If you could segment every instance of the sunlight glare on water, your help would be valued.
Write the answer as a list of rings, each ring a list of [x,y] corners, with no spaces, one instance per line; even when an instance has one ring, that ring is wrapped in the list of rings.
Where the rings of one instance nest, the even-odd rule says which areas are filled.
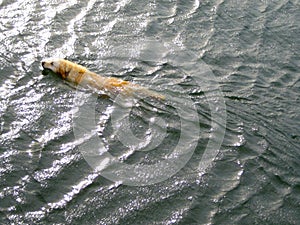
[[[296,224],[300,221],[299,176],[300,122],[299,81],[299,3],[295,1],[220,1],[214,0],[170,1],[106,0],[72,1],[2,0],[0,4],[0,217],[0,224],[87,224],[162,224]],[[138,84],[166,97],[164,101],[136,94],[134,102],[119,96],[110,99],[105,96],[105,91],[98,95],[89,90],[77,90],[54,74],[42,75],[41,60],[55,57],[66,58],[104,76],[113,76]]]

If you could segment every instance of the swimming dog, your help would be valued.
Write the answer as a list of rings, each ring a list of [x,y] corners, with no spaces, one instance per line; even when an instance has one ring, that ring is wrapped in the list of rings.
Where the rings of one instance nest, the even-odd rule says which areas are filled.
[[[62,79],[67,81],[71,83],[76,86],[80,86],[84,88],[90,88],[96,91],[103,92],[112,98],[118,94],[137,95],[148,96],[163,100],[165,99],[165,96],[150,90],[146,88],[136,84],[127,81],[112,77],[107,77],[101,76],[95,73],[90,71],[86,68],[82,66],[67,60],[63,59],[51,59],[42,61],[42,67],[47,70],[47,69],[59,75]]]

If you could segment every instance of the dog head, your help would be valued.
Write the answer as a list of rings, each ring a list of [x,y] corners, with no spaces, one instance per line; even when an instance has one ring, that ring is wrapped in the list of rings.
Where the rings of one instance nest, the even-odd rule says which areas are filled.
[[[78,77],[80,78],[82,74],[84,74],[87,70],[86,68],[82,66],[69,61],[64,59],[50,59],[42,61],[42,65],[44,69],[45,70],[49,70],[57,74],[62,77],[62,78],[72,82],[78,83]]]
[[[42,62],[42,67],[45,69],[51,70],[52,72],[57,73],[59,70],[61,59],[48,59],[43,61]]]
[[[63,78],[64,79],[66,79],[68,76],[70,72],[73,68],[74,67],[74,63],[71,62],[63,59],[57,59],[53,58],[55,59],[49,59],[42,61],[42,66],[44,69],[45,70],[49,70],[57,74]]]
[[[61,59],[46,59],[48,60],[43,60],[42,62],[42,66],[44,69],[45,70],[49,70],[60,75],[62,74],[59,74],[60,69]]]

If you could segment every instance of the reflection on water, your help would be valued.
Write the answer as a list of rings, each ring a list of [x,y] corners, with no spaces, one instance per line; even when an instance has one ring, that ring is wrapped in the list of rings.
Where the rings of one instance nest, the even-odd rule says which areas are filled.
[[[87,1],[5,1],[0,1],[0,161],[0,224],[44,224],[53,223],[82,224],[135,224],[145,223],[157,224],[254,224],[258,223],[275,224],[296,224],[299,219],[299,121],[299,24],[297,19],[299,8],[297,1],[249,1],[245,2],[227,1],[138,1],[134,0],[110,1],[91,0]],[[99,97],[93,106],[95,117],[95,135],[101,140],[110,154],[129,164],[150,165],[150,172],[154,163],[169,156],[184,135],[190,142],[186,147],[196,147],[181,170],[162,182],[147,186],[125,186],[122,180],[111,180],[99,171],[93,171],[79,148],[89,137],[78,138],[74,133],[74,100],[80,92],[69,86],[54,75],[42,76],[40,61],[49,57],[65,57],[101,74],[117,77],[137,83],[180,100],[180,107],[191,101],[196,113],[199,130],[183,132],[180,114],[170,98],[164,102],[157,102],[150,99],[142,99],[131,110],[126,129],[131,132],[142,145],[152,140],[151,149],[132,150],[123,132],[123,143],[119,141],[116,129],[124,122],[117,119],[114,125],[112,119],[115,100]],[[212,145],[216,150],[215,159],[203,170],[199,169],[199,162],[206,162],[205,148]],[[199,67],[202,59],[213,73],[213,78],[204,73],[194,77],[204,67]],[[220,149],[216,141],[226,124],[226,132]],[[187,110],[185,120],[196,119]],[[222,95],[226,103],[226,112],[221,105]],[[154,131],[150,129],[152,124],[160,133],[157,137]]]

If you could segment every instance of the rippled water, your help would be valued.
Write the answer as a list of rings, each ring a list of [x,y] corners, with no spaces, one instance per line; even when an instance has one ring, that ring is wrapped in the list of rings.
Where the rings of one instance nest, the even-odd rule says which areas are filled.
[[[204,1],[137,1],[132,0],[112,1],[34,1],[0,1],[0,135],[0,224],[298,224],[300,220],[300,130],[299,41],[300,31],[299,2],[295,0],[261,1],[224,1],[220,0]],[[124,110],[129,115],[113,114],[120,105],[117,100],[93,96],[92,102],[84,101],[89,94],[71,87],[54,75],[42,76],[40,61],[49,57],[63,57],[83,65],[95,72],[128,80],[167,95],[167,101],[158,101],[148,98],[136,101]],[[120,164],[113,164],[111,170],[93,170],[90,154],[87,159],[82,142],[92,143],[92,136],[79,137],[78,129],[85,127],[90,115],[94,116],[96,137],[104,150],[114,159],[118,159]],[[129,182],[124,180],[133,174],[141,175],[141,170],[125,173],[120,165],[141,165],[148,169],[137,183],[134,176]],[[172,164],[180,171],[166,170],[168,164],[155,164],[171,156],[182,160]],[[84,108],[94,113],[79,117],[77,103],[81,100]],[[164,175],[162,180],[146,185],[155,175]],[[83,122],[76,128],[76,122]]]

